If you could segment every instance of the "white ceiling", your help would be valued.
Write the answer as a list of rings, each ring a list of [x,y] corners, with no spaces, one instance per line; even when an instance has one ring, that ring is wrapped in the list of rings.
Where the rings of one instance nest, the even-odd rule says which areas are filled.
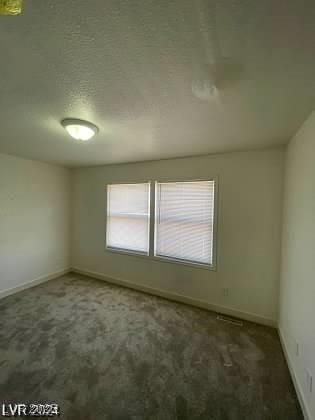
[[[176,0],[24,0],[24,13],[18,17],[0,16],[1,73],[0,82],[0,152],[72,166],[146,160],[266,147],[286,143],[315,106],[315,0],[238,0],[202,0]],[[219,96],[205,102],[193,96],[191,87],[197,70],[208,58],[217,63],[219,82]],[[60,120],[67,117],[88,119],[99,126],[101,132],[90,142],[79,142],[70,138],[60,124]],[[204,20],[196,11],[202,6]]]

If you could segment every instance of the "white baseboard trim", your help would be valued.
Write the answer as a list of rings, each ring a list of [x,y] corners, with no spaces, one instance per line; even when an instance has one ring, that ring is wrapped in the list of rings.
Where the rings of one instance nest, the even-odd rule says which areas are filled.
[[[172,292],[167,291],[142,285],[118,278],[114,278],[101,273],[94,272],[85,270],[77,267],[72,267],[73,272],[93,278],[106,281],[110,283],[144,292],[149,294],[159,296],[171,300],[187,304],[211,311],[253,322],[269,326],[276,328],[277,324],[274,320],[262,317],[258,315],[240,311],[230,308],[210,303],[192,298]]]
[[[278,328],[278,331],[281,343],[283,350],[287,363],[291,376],[299,401],[301,406],[304,417],[307,420],[314,420],[308,406],[306,398],[305,398],[301,384],[295,372],[294,366],[286,343],[284,335],[281,330],[282,329]]]
[[[57,272],[46,275],[30,281],[28,282],[23,283],[10,289],[5,289],[7,290],[0,291],[0,299],[4,298],[10,295],[14,294],[18,292],[38,285],[45,282],[61,276],[71,272],[71,271],[70,267],[69,269],[65,269]]]

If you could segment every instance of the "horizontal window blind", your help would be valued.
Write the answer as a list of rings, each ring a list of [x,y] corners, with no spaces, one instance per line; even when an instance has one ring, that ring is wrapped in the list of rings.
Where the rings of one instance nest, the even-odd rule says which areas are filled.
[[[155,255],[175,259],[207,264],[213,264],[213,244],[215,181],[210,181],[178,182],[160,183],[156,183],[156,206],[155,247]]]
[[[107,234],[106,241],[107,247],[115,248],[123,250],[129,250],[149,254],[149,209],[150,187],[150,183],[142,183],[140,184],[120,184],[107,186]]]

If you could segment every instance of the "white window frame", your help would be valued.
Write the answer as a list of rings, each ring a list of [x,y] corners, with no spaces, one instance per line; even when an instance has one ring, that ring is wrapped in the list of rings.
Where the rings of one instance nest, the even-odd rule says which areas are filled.
[[[182,265],[196,268],[209,270],[213,271],[217,271],[217,230],[218,208],[218,176],[212,177],[193,179],[172,179],[151,181],[125,182],[110,183],[106,185],[106,204],[105,227],[105,251],[139,257],[158,262],[170,263]],[[199,181],[214,181],[214,202],[213,235],[212,264],[208,264],[170,257],[159,256],[155,256],[156,220],[156,207],[157,203],[156,190],[156,183],[193,182],[197,182]],[[134,184],[143,184],[145,183],[149,183],[149,252],[145,253],[124,249],[109,247],[107,245],[107,232],[108,198],[108,192],[107,185]]]

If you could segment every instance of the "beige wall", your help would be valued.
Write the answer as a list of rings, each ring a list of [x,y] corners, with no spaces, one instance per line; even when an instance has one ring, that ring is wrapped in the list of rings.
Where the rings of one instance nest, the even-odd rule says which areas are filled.
[[[60,271],[69,268],[69,235],[70,199],[70,174],[68,170],[50,165],[0,154],[0,295],[4,295],[6,291],[18,287],[24,284]]]
[[[272,323],[277,320],[280,249],[280,222],[282,205],[283,149],[269,149],[271,150],[236,153],[220,155],[129,164],[123,164],[73,170],[73,225],[72,266],[85,271],[93,272],[124,280],[140,285],[159,289],[230,309],[240,316],[248,314],[263,322]],[[105,183],[132,182],[151,180],[190,179],[204,178],[218,176],[219,193],[217,271],[213,271],[165,262],[155,261],[141,257],[123,255],[105,251]],[[229,296],[224,296],[223,288],[229,288]]]
[[[281,292],[280,297],[280,329],[285,346],[289,356],[289,361],[293,369],[297,382],[297,386],[304,399],[304,404],[309,413],[310,418],[315,419],[315,288],[315,113],[313,113],[305,123],[288,146],[286,162],[285,191],[282,248]],[[313,394],[309,392],[307,377],[308,370],[313,377]],[[299,346],[299,355],[296,354],[297,342]]]

